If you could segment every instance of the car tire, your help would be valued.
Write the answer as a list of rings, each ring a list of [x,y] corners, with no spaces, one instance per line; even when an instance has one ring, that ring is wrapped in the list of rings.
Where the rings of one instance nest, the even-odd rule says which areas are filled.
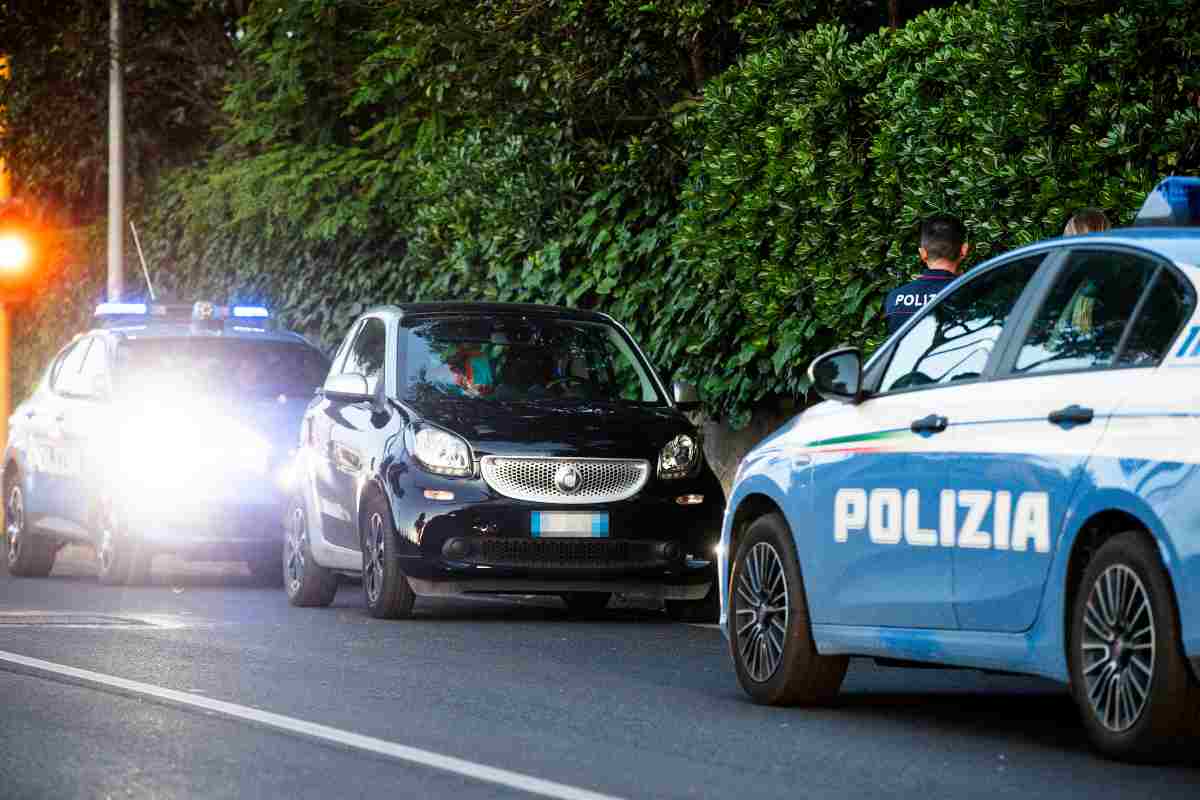
[[[397,619],[410,617],[415,601],[415,594],[402,570],[395,552],[396,535],[390,509],[386,500],[380,494],[372,493],[365,504],[364,522],[365,527],[361,534],[363,560],[362,583],[365,602],[371,616],[381,619]]]
[[[1156,550],[1141,532],[1132,531],[1113,536],[1093,554],[1076,588],[1070,616],[1069,661],[1071,688],[1090,741],[1103,755],[1116,759],[1149,762],[1175,758],[1189,735],[1195,735],[1200,708],[1200,689],[1184,658],[1178,613],[1170,580]]]
[[[51,572],[57,551],[55,543],[29,529],[26,521],[23,489],[19,480],[14,477],[5,483],[5,493],[6,563],[9,574],[21,577],[46,577]]]
[[[590,618],[598,616],[607,608],[612,596],[612,592],[568,592],[561,595],[561,598],[565,604],[570,615],[585,618]]]
[[[282,550],[270,556],[261,556],[245,561],[254,581],[260,585],[277,588],[284,586],[286,565],[285,559]]]
[[[332,603],[338,589],[338,577],[336,573],[318,564],[312,554],[308,523],[304,500],[298,497],[293,499],[290,507],[282,557],[282,574],[285,591],[291,605],[299,607],[325,607]]]
[[[695,600],[666,600],[664,604],[668,617],[677,622],[699,624],[714,623],[718,621],[720,611],[719,592],[716,581],[710,584],[708,592],[703,599]]]
[[[130,532],[117,505],[112,500],[104,500],[95,515],[95,547],[98,579],[104,585],[122,585],[145,583],[149,577],[151,556],[138,537]]]
[[[730,647],[739,683],[755,703],[768,705],[815,705],[827,703],[837,695],[848,666],[848,656],[820,656],[813,641],[803,581],[790,529],[782,516],[776,513],[760,517],[750,524],[737,548],[730,579],[730,608],[727,621]]]

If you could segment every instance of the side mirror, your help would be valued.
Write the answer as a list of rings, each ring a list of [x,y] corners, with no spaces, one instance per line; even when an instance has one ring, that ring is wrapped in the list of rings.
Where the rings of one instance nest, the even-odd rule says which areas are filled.
[[[809,370],[809,377],[815,390],[824,399],[847,403],[859,403],[862,399],[861,379],[862,375],[862,355],[859,349],[851,347],[844,347],[824,353],[814,360]]]
[[[373,395],[369,390],[365,376],[355,373],[339,373],[328,377],[323,388],[324,393],[328,398],[349,402],[359,402],[373,400]]]
[[[689,382],[683,381],[674,381],[672,385],[673,397],[676,407],[685,412],[695,411],[701,408],[701,402],[699,394],[695,386]]]

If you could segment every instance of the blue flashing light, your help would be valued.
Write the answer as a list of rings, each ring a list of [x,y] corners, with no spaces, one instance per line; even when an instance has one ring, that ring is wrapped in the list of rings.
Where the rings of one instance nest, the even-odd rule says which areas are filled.
[[[232,306],[232,316],[236,318],[251,319],[265,319],[270,317],[268,309],[258,306]]]
[[[1200,178],[1173,176],[1163,179],[1146,198],[1135,220],[1136,226],[1200,226]]]
[[[100,304],[96,307],[95,316],[134,315],[145,315],[149,312],[146,303],[133,303],[105,302]]]

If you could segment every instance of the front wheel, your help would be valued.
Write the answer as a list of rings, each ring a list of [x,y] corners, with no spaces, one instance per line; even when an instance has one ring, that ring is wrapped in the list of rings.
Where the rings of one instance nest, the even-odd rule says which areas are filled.
[[[374,617],[385,619],[407,618],[411,615],[415,596],[395,554],[395,532],[390,510],[385,499],[377,494],[372,494],[366,504],[365,529],[362,533],[363,573],[362,584],[368,612]]]
[[[1180,740],[1193,732],[1200,709],[1200,689],[1190,674],[1183,653],[1177,613],[1168,577],[1155,551],[1138,531],[1118,534],[1099,548],[1085,570],[1072,603],[1069,660],[1071,687],[1091,743],[1105,755],[1118,759],[1153,760],[1175,756]]]
[[[756,703],[774,705],[818,704],[830,701],[837,695],[848,665],[848,657],[819,655],[813,642],[803,583],[792,537],[786,522],[778,513],[759,517],[750,525],[738,546],[730,578],[730,609],[727,620],[729,641],[736,672],[742,687]]]
[[[11,575],[23,577],[46,577],[51,571],[57,551],[52,542],[30,531],[27,526],[22,486],[14,480],[7,488],[6,507],[6,532],[8,541],[6,562],[8,570]]]
[[[97,516],[96,544],[97,574],[101,583],[108,585],[121,585],[142,583],[148,579],[150,570],[150,555],[136,536],[132,535],[123,517],[113,501],[103,502]]]
[[[318,564],[313,557],[310,544],[307,517],[303,499],[295,498],[292,504],[288,519],[283,556],[284,587],[290,604],[297,607],[327,606],[333,601],[338,587],[337,575]]]

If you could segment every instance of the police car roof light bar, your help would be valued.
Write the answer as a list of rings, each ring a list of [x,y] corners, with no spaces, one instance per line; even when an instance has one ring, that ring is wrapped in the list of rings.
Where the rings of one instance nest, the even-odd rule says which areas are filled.
[[[1200,226],[1200,178],[1177,176],[1170,176],[1161,181],[1147,196],[1135,220],[1135,226]]]
[[[231,310],[233,317],[244,319],[264,319],[269,318],[270,314],[268,310],[264,307],[258,306],[248,306],[234,305]]]

